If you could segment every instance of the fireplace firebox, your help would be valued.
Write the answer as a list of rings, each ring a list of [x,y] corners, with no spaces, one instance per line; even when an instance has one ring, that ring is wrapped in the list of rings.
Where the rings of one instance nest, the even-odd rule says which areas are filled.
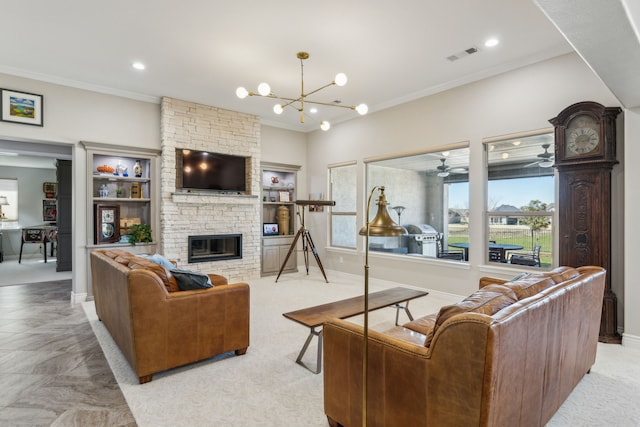
[[[242,258],[242,234],[226,234],[222,235],[210,235],[188,236],[188,262],[192,263],[216,261]]]

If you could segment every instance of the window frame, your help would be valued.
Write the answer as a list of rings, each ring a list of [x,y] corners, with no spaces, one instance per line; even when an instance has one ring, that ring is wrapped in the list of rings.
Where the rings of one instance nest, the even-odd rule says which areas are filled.
[[[329,193],[329,200],[336,201],[336,205],[330,207],[328,218],[329,247],[334,248],[353,250],[357,249],[357,186],[357,161],[350,161],[333,164],[327,166]],[[348,192],[352,192],[353,200],[353,206],[354,210],[341,210],[341,204],[335,198],[338,182],[334,178],[334,172],[342,168],[353,168],[349,172],[353,174],[353,188]],[[337,240],[334,235],[334,220],[338,217],[352,217],[355,230],[353,237],[353,246],[337,244],[333,243]]]
[[[526,146],[542,148],[542,144],[549,143],[548,152],[554,154],[555,137],[554,128],[545,128],[532,131],[511,134],[483,139],[485,182],[486,193],[484,203],[484,234],[483,245],[488,246],[491,242],[491,226],[496,225],[490,218],[501,217],[517,218],[518,226],[522,217],[549,217],[549,236],[550,242],[546,248],[550,253],[551,260],[549,265],[543,265],[535,268],[543,270],[551,269],[556,264],[557,250],[557,227],[552,226],[557,223],[557,215],[555,209],[558,196],[558,186],[556,167],[543,168],[553,172],[542,173],[538,175],[530,174],[524,174],[520,176],[510,176],[502,179],[524,178],[550,176],[553,180],[553,200],[544,202],[549,208],[545,211],[524,211],[519,208],[515,211],[499,210],[490,210],[490,197],[489,182],[497,179],[491,179],[489,153],[492,144],[506,144],[512,141],[531,138],[533,142]],[[484,265],[502,265],[515,268],[532,268],[525,266],[508,263],[509,253],[504,263],[491,262],[489,251],[485,251]],[[538,154],[533,155],[527,160],[533,163],[541,161],[538,150]],[[523,249],[516,251],[527,253],[534,249],[524,245]],[[515,165],[514,169],[519,168]]]

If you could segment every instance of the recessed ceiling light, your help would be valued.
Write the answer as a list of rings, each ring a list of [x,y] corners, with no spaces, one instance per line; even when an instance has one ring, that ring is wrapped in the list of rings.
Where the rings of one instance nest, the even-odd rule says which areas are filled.
[[[141,62],[134,62],[132,65],[133,68],[137,70],[143,70],[147,67]]]
[[[485,47],[493,47],[499,44],[499,40],[495,38],[491,38],[486,41],[485,42]]]
[[[318,109],[314,107],[312,107],[309,111],[309,112],[314,114],[318,112]]]

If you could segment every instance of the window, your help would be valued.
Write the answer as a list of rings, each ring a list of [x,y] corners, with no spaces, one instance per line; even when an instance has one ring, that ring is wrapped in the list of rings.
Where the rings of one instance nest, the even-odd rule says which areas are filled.
[[[330,245],[334,247],[339,247],[355,249],[357,241],[357,235],[358,231],[356,221],[357,185],[356,162],[351,162],[329,167],[330,191],[329,199],[337,203],[331,208],[330,219]]]
[[[369,239],[370,250],[436,258],[442,255],[450,244],[468,241],[468,214],[469,192],[468,179],[469,151],[468,144],[464,143],[439,148],[432,151],[366,160],[367,174],[367,196],[373,186],[384,186],[389,212],[392,219],[406,228],[409,235],[391,238],[373,237]],[[378,197],[375,193],[370,212],[371,220],[378,209],[374,204]],[[442,236],[442,250],[437,249],[436,234]]]
[[[553,232],[555,194],[554,157],[554,136],[551,130],[543,133],[509,137],[485,142],[488,177],[487,204],[487,237],[488,242],[487,261],[542,267],[551,267],[553,257]]]
[[[1,196],[5,197],[8,204],[0,206],[3,221],[18,221],[18,184],[17,179],[0,179],[0,200],[4,201]]]

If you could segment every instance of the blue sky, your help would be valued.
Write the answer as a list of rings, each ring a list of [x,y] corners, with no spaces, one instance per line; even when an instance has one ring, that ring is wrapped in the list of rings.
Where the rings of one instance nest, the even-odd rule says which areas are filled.
[[[505,204],[507,204],[519,207],[528,205],[531,200],[539,200],[547,204],[554,203],[554,178],[551,176],[537,177],[503,180],[495,180],[489,181],[488,192],[488,207],[493,208]],[[468,183],[460,183],[449,185],[449,206],[452,208],[465,209],[469,207],[469,188]]]

